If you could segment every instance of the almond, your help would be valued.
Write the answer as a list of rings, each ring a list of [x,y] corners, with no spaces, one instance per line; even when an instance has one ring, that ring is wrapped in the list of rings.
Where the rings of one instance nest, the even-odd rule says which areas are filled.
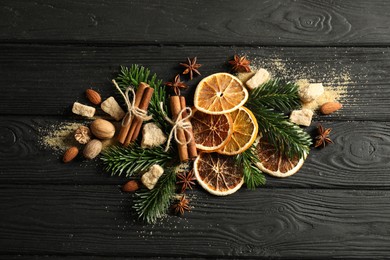
[[[133,180],[129,181],[122,186],[122,191],[125,192],[133,192],[139,189],[139,185],[137,181]]]
[[[331,114],[332,113],[342,108],[342,104],[341,104],[337,102],[326,102],[328,103],[324,103],[320,108],[320,112],[325,115]]]
[[[86,92],[86,96],[90,102],[96,105],[99,105],[100,104],[102,100],[100,94],[97,92],[91,89],[87,89]]]
[[[73,146],[66,150],[66,151],[63,156],[63,162],[66,163],[70,162],[71,161],[77,156],[79,152],[78,148]]]
[[[94,139],[87,143],[88,144],[84,147],[83,154],[86,159],[93,159],[100,153],[102,149],[102,144],[100,140]]]

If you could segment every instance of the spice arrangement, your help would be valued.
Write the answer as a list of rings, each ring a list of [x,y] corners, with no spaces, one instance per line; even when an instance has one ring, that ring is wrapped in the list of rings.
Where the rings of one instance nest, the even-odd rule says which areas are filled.
[[[305,108],[305,104],[316,101],[324,95],[324,89],[321,83],[297,82],[289,82],[273,77],[264,67],[252,71],[249,60],[244,56],[235,55],[229,63],[233,71],[216,73],[205,77],[197,84],[193,98],[193,107],[188,107],[188,97],[181,95],[181,91],[187,88],[187,83],[181,80],[186,77],[188,82],[199,76],[202,65],[197,63],[197,58],[187,58],[187,63],[178,63],[183,69],[181,74],[176,75],[173,81],[164,83],[147,69],[141,66],[122,67],[118,76],[112,80],[113,90],[118,92],[124,100],[110,97],[103,101],[99,93],[91,89],[86,90],[86,96],[91,105],[74,102],[72,112],[76,114],[93,120],[89,125],[79,126],[74,133],[75,140],[83,146],[82,153],[74,146],[66,150],[63,156],[63,163],[69,163],[81,153],[85,159],[91,159],[98,157],[103,161],[106,171],[112,175],[125,176],[131,179],[121,187],[123,192],[135,192],[134,209],[142,220],[152,223],[169,212],[178,215],[182,215],[191,210],[191,199],[185,192],[198,184],[212,195],[223,196],[234,193],[244,185],[251,190],[265,184],[264,172],[275,177],[283,178],[293,175],[301,168],[309,153],[313,140],[303,127],[311,125],[313,110]],[[315,147],[321,148],[332,142],[329,136],[331,129],[318,125],[318,135],[315,139]],[[339,102],[325,102],[318,111],[326,115],[334,113],[343,107]],[[109,115],[111,120],[95,118],[96,106]],[[119,142],[102,152],[102,141],[114,139]],[[112,121],[118,121],[122,124],[117,131]]]

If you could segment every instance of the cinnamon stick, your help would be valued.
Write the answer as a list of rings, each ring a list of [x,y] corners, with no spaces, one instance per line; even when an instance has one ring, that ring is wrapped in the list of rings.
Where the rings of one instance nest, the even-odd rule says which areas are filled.
[[[177,143],[180,161],[183,162],[188,161],[189,157],[187,148],[186,141],[185,131],[181,128],[177,128],[177,137],[179,141],[184,144]],[[180,97],[178,96],[171,96],[170,99],[170,105],[171,111],[173,118],[174,121],[176,121],[179,115],[179,113],[182,109],[181,106]]]
[[[189,131],[184,131],[186,139],[186,141],[187,143],[190,139],[191,140],[187,145],[188,154],[190,159],[195,159],[197,156],[197,150],[193,133],[192,126],[191,127],[191,128],[186,129]],[[186,100],[184,96],[180,96],[180,98],[181,110],[186,108]],[[182,117],[187,117],[188,115],[188,114],[185,110],[182,115],[184,116]],[[190,120],[188,119],[187,118],[186,122],[190,123]]]
[[[143,120],[137,117],[135,117],[132,125],[130,128],[129,133],[124,144],[127,145],[131,142],[136,140],[140,132],[143,122]],[[148,86],[145,90],[140,103],[139,108],[142,110],[147,110],[153,94],[154,90],[154,89]]]
[[[150,86],[149,85],[143,82],[141,82],[138,87],[137,92],[136,90],[134,105],[135,107],[139,107],[142,97],[146,88]],[[123,144],[124,144],[129,131],[132,124],[133,118],[134,120],[134,116],[133,114],[128,125],[124,126],[122,126],[120,132],[118,136],[118,141]],[[126,117],[124,120],[128,120]],[[128,114],[125,116],[128,117]]]
[[[126,138],[133,119],[132,117],[129,118],[130,115],[127,112],[124,119],[122,120],[127,121],[129,120],[129,123],[126,125],[122,125],[120,131],[118,135],[118,139],[119,143],[124,144]]]

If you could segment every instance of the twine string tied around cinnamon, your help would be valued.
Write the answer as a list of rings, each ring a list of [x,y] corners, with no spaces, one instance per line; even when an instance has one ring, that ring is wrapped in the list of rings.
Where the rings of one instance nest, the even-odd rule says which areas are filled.
[[[122,121],[122,126],[126,126],[130,124],[131,120],[131,116],[133,115],[143,121],[147,121],[152,119],[152,115],[147,115],[147,111],[139,108],[135,106],[135,94],[134,87],[130,86],[126,88],[125,93],[123,93],[123,92],[115,80],[113,79],[112,81],[115,86],[121,94],[123,97],[127,107],[128,111]],[[132,95],[132,97],[130,100],[129,93],[130,91]]]
[[[185,145],[189,144],[192,140],[192,135],[190,130],[192,127],[191,123],[187,120],[192,116],[192,111],[190,107],[186,107],[184,108],[179,112],[175,121],[171,120],[166,114],[163,108],[163,102],[160,102],[160,108],[162,112],[164,119],[172,125],[172,128],[169,135],[167,140],[167,144],[165,149],[166,153],[169,149],[172,138],[174,137],[176,142],[180,144],[181,145]],[[184,142],[183,142],[178,138],[177,133],[178,129],[182,129],[186,132],[190,134],[190,138]],[[188,114],[184,117],[183,118],[183,113],[187,112],[186,113]]]

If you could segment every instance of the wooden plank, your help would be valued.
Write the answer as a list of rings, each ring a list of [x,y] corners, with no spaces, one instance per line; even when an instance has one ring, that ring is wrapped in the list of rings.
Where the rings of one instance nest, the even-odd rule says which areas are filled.
[[[104,98],[116,93],[109,80],[118,73],[119,65],[141,64],[150,68],[165,81],[170,81],[180,70],[177,65],[187,57],[198,56],[199,62],[203,64],[201,71],[204,76],[217,72],[229,70],[225,62],[235,53],[246,53],[252,59],[254,64],[268,68],[274,75],[284,77],[290,80],[304,78],[323,83],[327,86],[343,86],[348,91],[342,99],[344,107],[340,113],[316,119],[349,120],[388,120],[390,111],[389,65],[390,61],[390,50],[386,48],[270,48],[212,47],[167,47],[148,46],[112,47],[56,46],[34,45],[28,46],[2,45],[0,49],[0,84],[2,91],[0,98],[0,114],[27,115],[71,115],[71,106],[74,101],[87,102],[84,97],[85,88],[92,87],[102,92]],[[190,83],[189,96],[202,77],[198,77]]]
[[[103,171],[103,166],[101,162],[96,160],[93,161],[83,160],[81,153],[75,160],[67,164],[62,163],[63,150],[58,150],[59,145],[63,149],[78,144],[72,140],[72,132],[68,130],[64,131],[65,135],[57,134],[48,142],[44,140],[55,131],[59,130],[63,125],[70,122],[62,118],[44,117],[1,117],[0,122],[0,179],[5,183],[27,183],[76,184],[91,184],[91,180],[94,184],[122,184],[127,179],[119,177],[111,177],[108,173]],[[81,125],[87,125],[88,121],[76,120],[70,123],[77,123]],[[58,143],[61,139],[64,142]],[[58,147],[52,146],[58,144]]]
[[[128,260],[133,259],[135,258],[131,256],[125,257],[127,256],[94,256],[72,255],[68,255],[70,254],[62,255],[23,255],[17,254],[19,255],[0,255],[0,259],[3,260],[12,260],[16,259],[21,260],[27,259],[25,260],[40,260],[45,259],[45,260],[49,259],[60,260],[66,260],[70,259],[75,260],[108,260],[106,259],[113,260]],[[182,258],[173,257],[169,257],[159,256],[158,259],[165,260],[175,260],[180,259]],[[156,257],[149,257],[137,256],[137,259],[153,260]],[[198,259],[200,258],[190,257],[185,257],[186,260]]]
[[[303,167],[296,175],[285,179],[267,178],[266,188],[353,188],[390,188],[390,168],[389,164],[390,144],[390,126],[388,122],[358,121],[354,122],[323,122],[324,126],[333,128],[331,136],[335,143],[323,149],[313,149]],[[40,141],[47,131],[53,131],[63,122],[63,118],[51,117],[0,117],[0,183],[5,184],[107,184],[118,185],[124,183],[127,178],[109,177],[107,173],[103,171],[102,163],[94,161],[90,162],[80,159],[68,164],[64,164],[60,161],[62,153],[45,148]],[[307,130],[314,133],[316,122],[313,122],[313,126]]]
[[[0,189],[0,203],[2,207],[0,214],[0,245],[3,254],[49,254],[125,256],[165,256],[252,257],[256,256],[290,258],[294,257],[307,258],[330,257],[378,257],[388,255],[390,239],[388,231],[390,224],[388,216],[390,212],[390,191],[372,190],[349,191],[337,190],[301,190],[280,189],[249,191],[243,191],[229,197],[217,197],[201,192],[194,193],[192,199],[193,210],[183,218],[168,216],[155,225],[144,225],[136,220],[130,209],[132,201],[131,196],[122,194],[111,186],[66,186],[58,185],[48,186],[18,185],[14,186],[4,185]]]
[[[173,0],[159,1],[122,1],[118,0],[107,2],[103,0],[95,1],[91,0],[63,2],[59,0],[51,1],[46,0],[22,1],[3,0],[0,9],[0,42],[75,42],[155,44],[206,44],[283,45],[327,46],[332,45],[388,45],[390,41],[389,17],[390,3],[382,0],[366,1],[359,0],[335,1],[328,0],[316,1],[305,0],[299,1],[261,1],[253,0],[238,4],[233,0],[221,2],[197,2],[186,0],[178,2]]]
[[[135,258],[132,256],[117,256],[107,255],[103,256],[89,255],[90,256],[82,255],[72,255],[68,254],[60,255],[35,254],[35,255],[18,254],[16,255],[0,255],[0,260],[12,260],[17,259],[22,260],[26,259],[27,260],[41,260],[43,259],[66,260],[70,259],[75,260],[108,260],[106,259],[113,260],[129,260]],[[165,260],[172,260],[183,259],[178,257],[171,257],[159,256],[158,259]],[[136,259],[152,260],[156,258],[156,257],[141,256],[137,256]],[[187,260],[199,259],[199,257],[184,257]]]

